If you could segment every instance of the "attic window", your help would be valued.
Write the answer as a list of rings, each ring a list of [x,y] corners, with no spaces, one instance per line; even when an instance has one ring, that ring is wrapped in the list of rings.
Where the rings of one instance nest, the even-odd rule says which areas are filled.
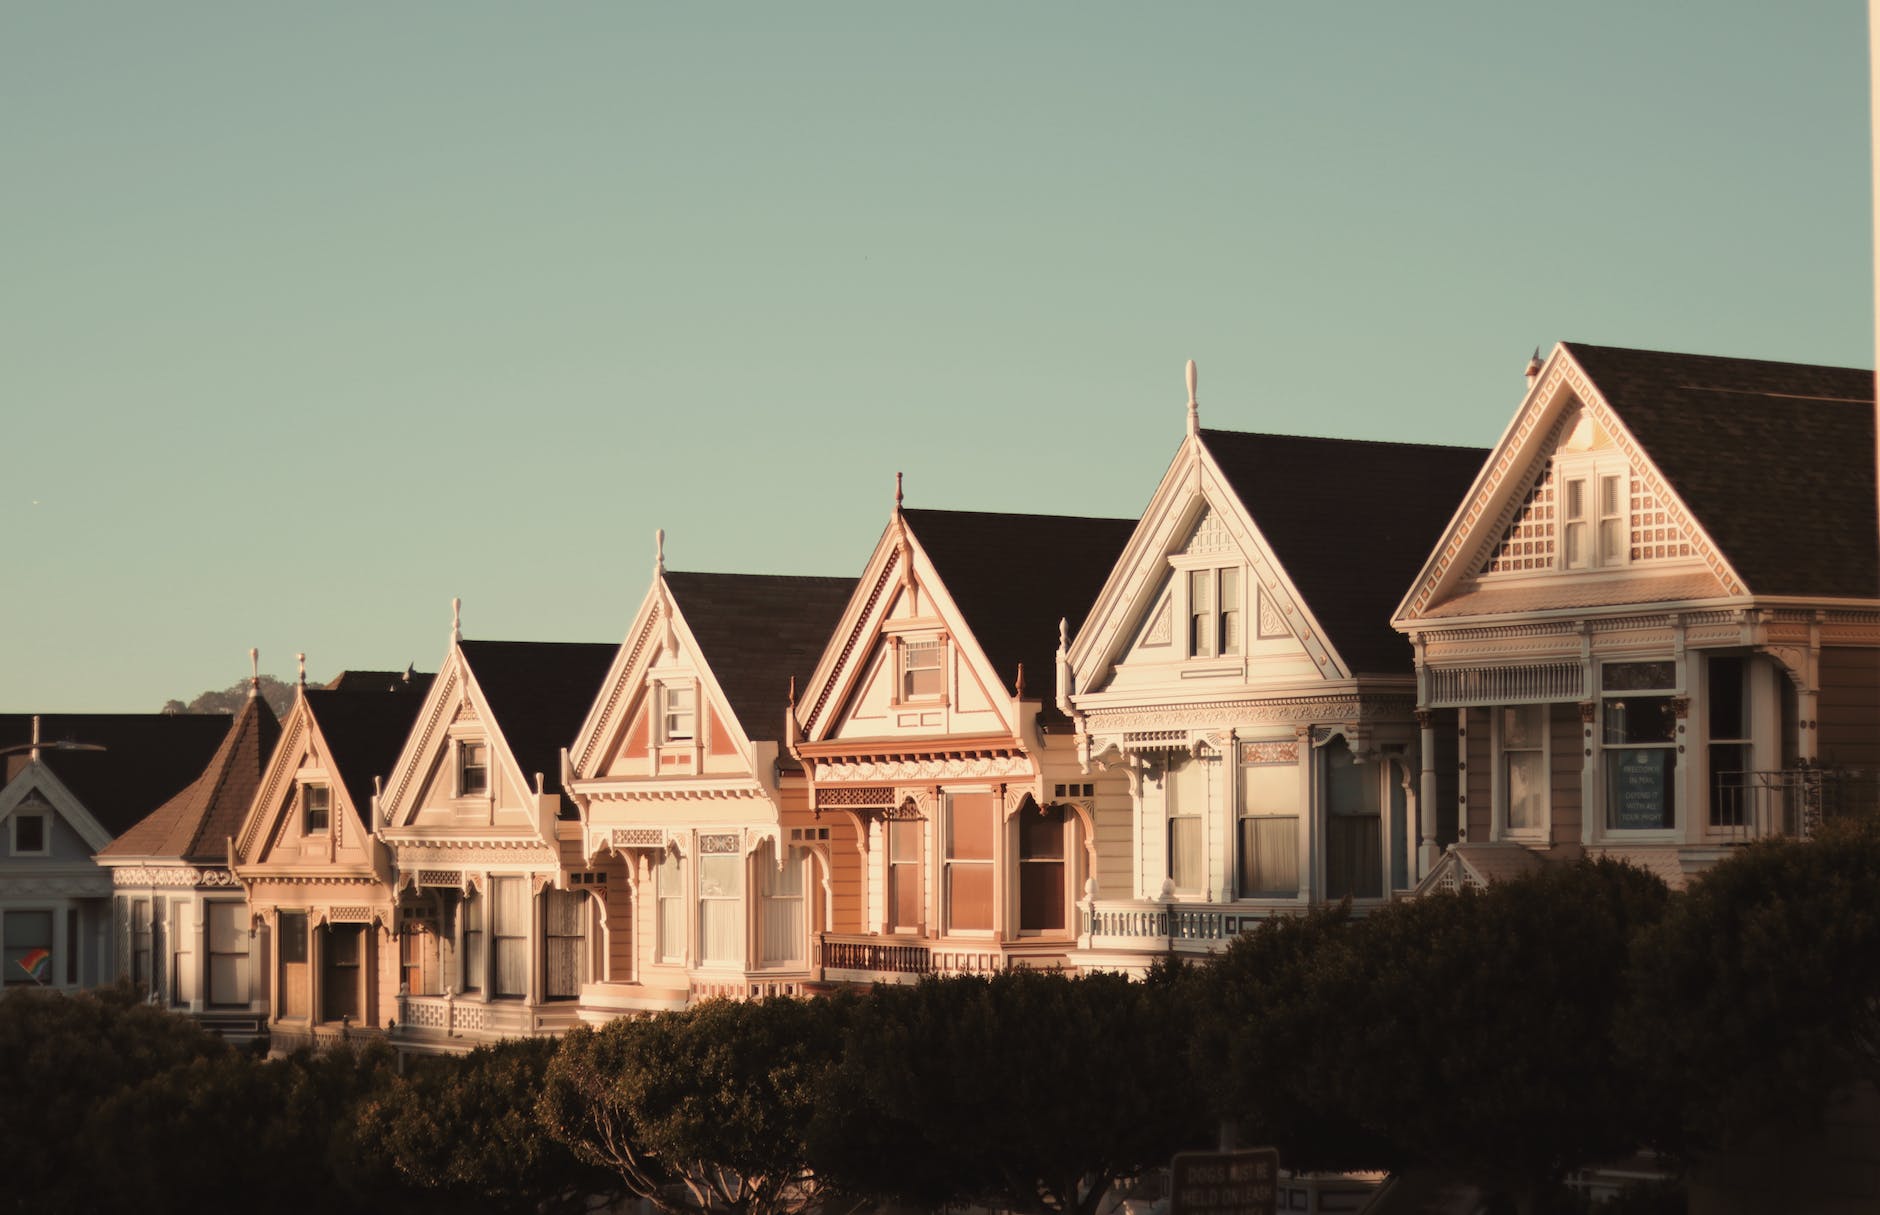
[[[1192,569],[1188,571],[1189,609],[1189,657],[1207,657],[1238,655],[1242,648],[1242,623],[1239,567]]]
[[[330,789],[322,785],[302,786],[303,833],[308,835],[323,834],[328,830],[330,819]]]
[[[696,736],[696,693],[694,687],[679,685],[663,685],[663,741],[670,742],[692,741]]]
[[[901,700],[934,699],[944,695],[946,689],[945,670],[945,639],[905,640],[900,647]]]
[[[471,796],[487,794],[488,789],[488,752],[486,743],[478,741],[465,741],[459,744],[458,754],[459,796]]]
[[[14,814],[11,819],[13,832],[12,855],[45,855],[48,851],[47,815],[40,813],[30,813],[22,811]]]

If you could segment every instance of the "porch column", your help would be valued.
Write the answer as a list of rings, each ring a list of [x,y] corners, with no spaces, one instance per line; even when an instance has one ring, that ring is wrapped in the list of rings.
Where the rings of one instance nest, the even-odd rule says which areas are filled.
[[[199,897],[191,896],[194,913],[193,934],[195,939],[193,958],[193,964],[196,970],[196,978],[190,1011],[199,1013],[205,1010],[210,971],[208,949],[208,903]]]
[[[1419,773],[1417,803],[1415,816],[1417,825],[1416,876],[1418,882],[1432,870],[1440,855],[1437,842],[1434,837],[1438,794],[1438,776],[1435,765],[1435,736],[1436,714],[1432,709],[1418,708],[1416,714],[1419,730]]]

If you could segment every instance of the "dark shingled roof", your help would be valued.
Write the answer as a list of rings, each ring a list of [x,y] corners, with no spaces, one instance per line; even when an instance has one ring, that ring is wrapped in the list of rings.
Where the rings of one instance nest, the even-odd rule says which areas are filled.
[[[1755,595],[1880,597],[1880,521],[1876,517],[1873,371],[1563,343]]]
[[[343,670],[325,685],[325,689],[352,692],[397,690],[395,686],[402,683],[409,677],[415,678],[419,675],[414,669],[409,669],[401,671]]]
[[[330,759],[354,806],[364,815],[369,815],[375,779],[387,776],[400,753],[434,676],[417,672],[407,683],[400,672],[398,682],[381,686],[376,680],[350,682],[343,676],[334,681],[339,687],[304,689],[306,705],[327,744]]]
[[[1334,646],[1354,674],[1410,674],[1414,668],[1411,645],[1389,625],[1395,607],[1416,576],[1489,455],[1488,449],[1202,430],[1201,439]]]
[[[846,578],[669,572],[664,577],[678,609],[746,735],[753,740],[780,740],[792,677],[805,687],[853,592],[857,580]]]
[[[581,643],[463,641],[458,644],[526,781],[540,771],[548,788],[560,788],[560,750],[572,744],[619,649],[618,643]],[[561,816],[574,817],[574,807],[563,793]]]
[[[903,511],[909,528],[963,614],[971,632],[1009,693],[1014,691],[1017,668],[1023,663],[1028,697],[1043,700],[1045,719],[1061,720],[1055,705],[1055,663],[1060,619],[1066,619],[1074,636],[1138,523],[1134,520],[918,509]]]
[[[197,779],[228,733],[234,718],[227,714],[41,714],[42,760],[113,837],[121,833]],[[32,714],[0,714],[0,748],[30,742]],[[5,756],[5,777],[9,781],[30,762],[27,752]],[[56,750],[53,745],[61,741],[102,745],[105,750]]]
[[[249,698],[204,771],[193,783],[122,834],[98,855],[113,858],[178,858],[197,863],[226,864],[228,839],[238,833],[280,735],[280,724],[264,699],[257,695]]]

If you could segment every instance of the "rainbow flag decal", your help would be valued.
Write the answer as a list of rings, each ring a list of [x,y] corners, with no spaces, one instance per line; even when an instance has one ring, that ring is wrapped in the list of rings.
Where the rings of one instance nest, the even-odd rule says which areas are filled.
[[[29,950],[17,959],[19,966],[37,982],[43,985],[49,978],[51,951],[42,947],[37,947]]]

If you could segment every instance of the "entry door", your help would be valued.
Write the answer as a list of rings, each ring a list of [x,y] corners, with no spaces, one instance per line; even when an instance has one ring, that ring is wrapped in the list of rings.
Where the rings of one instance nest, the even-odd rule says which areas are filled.
[[[348,1017],[356,1024],[361,1022],[365,946],[363,925],[332,925],[326,928],[321,961],[323,1020],[335,1022]]]

